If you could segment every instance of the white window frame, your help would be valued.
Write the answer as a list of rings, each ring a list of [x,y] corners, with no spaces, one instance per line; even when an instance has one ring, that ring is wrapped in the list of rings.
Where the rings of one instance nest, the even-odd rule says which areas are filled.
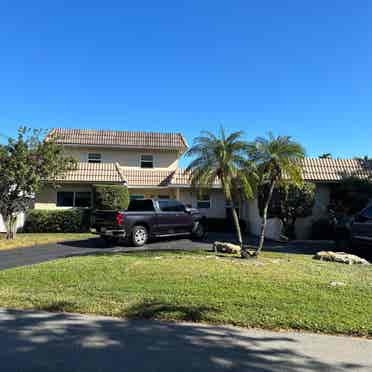
[[[211,209],[212,205],[211,200],[211,195],[202,195],[200,199],[199,197],[197,200],[197,209]],[[199,206],[199,203],[209,203],[209,206]]]
[[[102,163],[102,154],[100,153],[95,153],[91,152],[87,154],[87,162],[90,163],[94,163],[99,164],[97,163]],[[92,155],[92,159],[91,157]]]
[[[153,154],[145,153],[140,155],[140,159],[139,160],[140,164],[139,164],[141,169],[152,169],[156,166],[154,166],[155,161],[154,160],[154,156]],[[152,167],[142,167],[142,163],[144,162],[146,163],[150,163],[150,161],[149,160],[145,160],[141,159],[145,156],[151,156],[152,158],[152,162],[151,160]]]

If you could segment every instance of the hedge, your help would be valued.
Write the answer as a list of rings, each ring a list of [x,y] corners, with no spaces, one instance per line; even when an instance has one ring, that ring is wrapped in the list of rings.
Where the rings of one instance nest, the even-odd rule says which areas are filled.
[[[66,233],[85,232],[89,230],[90,220],[90,210],[79,209],[75,209],[62,210],[48,210],[32,209],[27,214],[25,224],[23,228],[23,232],[36,233]]]
[[[128,187],[121,185],[93,185],[94,195],[94,205],[97,210],[120,210],[127,209],[129,202],[129,198]]]

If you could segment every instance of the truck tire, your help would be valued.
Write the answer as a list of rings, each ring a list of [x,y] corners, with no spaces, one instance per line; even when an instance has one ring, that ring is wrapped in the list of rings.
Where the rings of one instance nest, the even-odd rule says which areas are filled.
[[[207,233],[205,224],[201,222],[196,222],[193,229],[192,236],[196,239],[204,239]]]
[[[139,247],[145,245],[148,240],[149,235],[146,227],[142,225],[137,225],[133,227],[132,234],[132,242],[135,247]]]

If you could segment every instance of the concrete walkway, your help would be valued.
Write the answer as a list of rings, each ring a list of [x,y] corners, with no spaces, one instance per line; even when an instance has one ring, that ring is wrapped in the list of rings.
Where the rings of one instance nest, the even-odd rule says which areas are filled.
[[[128,321],[106,317],[98,317],[69,314],[28,311],[19,311],[0,309],[0,370],[5,372],[58,371],[75,372],[118,371],[155,371],[164,372],[201,371],[205,372],[216,371],[284,371],[288,372],[301,371],[372,371],[372,340],[287,332],[280,333],[231,327],[222,327],[185,323],[172,323],[156,321]]]

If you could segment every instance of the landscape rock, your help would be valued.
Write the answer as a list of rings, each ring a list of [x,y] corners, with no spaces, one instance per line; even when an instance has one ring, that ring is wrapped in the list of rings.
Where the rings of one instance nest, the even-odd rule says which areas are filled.
[[[325,251],[321,251],[317,253],[316,254],[313,258],[316,259],[323,261],[327,261],[336,262],[347,264],[359,264],[368,265],[369,263],[368,261],[360,257],[355,255],[342,252]]]
[[[216,241],[213,245],[213,249],[217,252],[225,253],[236,254],[240,253],[241,249],[239,245],[234,244],[226,242],[222,242]]]
[[[346,286],[346,283],[343,282],[333,281],[331,283],[330,281],[330,286],[336,287],[339,286]]]

